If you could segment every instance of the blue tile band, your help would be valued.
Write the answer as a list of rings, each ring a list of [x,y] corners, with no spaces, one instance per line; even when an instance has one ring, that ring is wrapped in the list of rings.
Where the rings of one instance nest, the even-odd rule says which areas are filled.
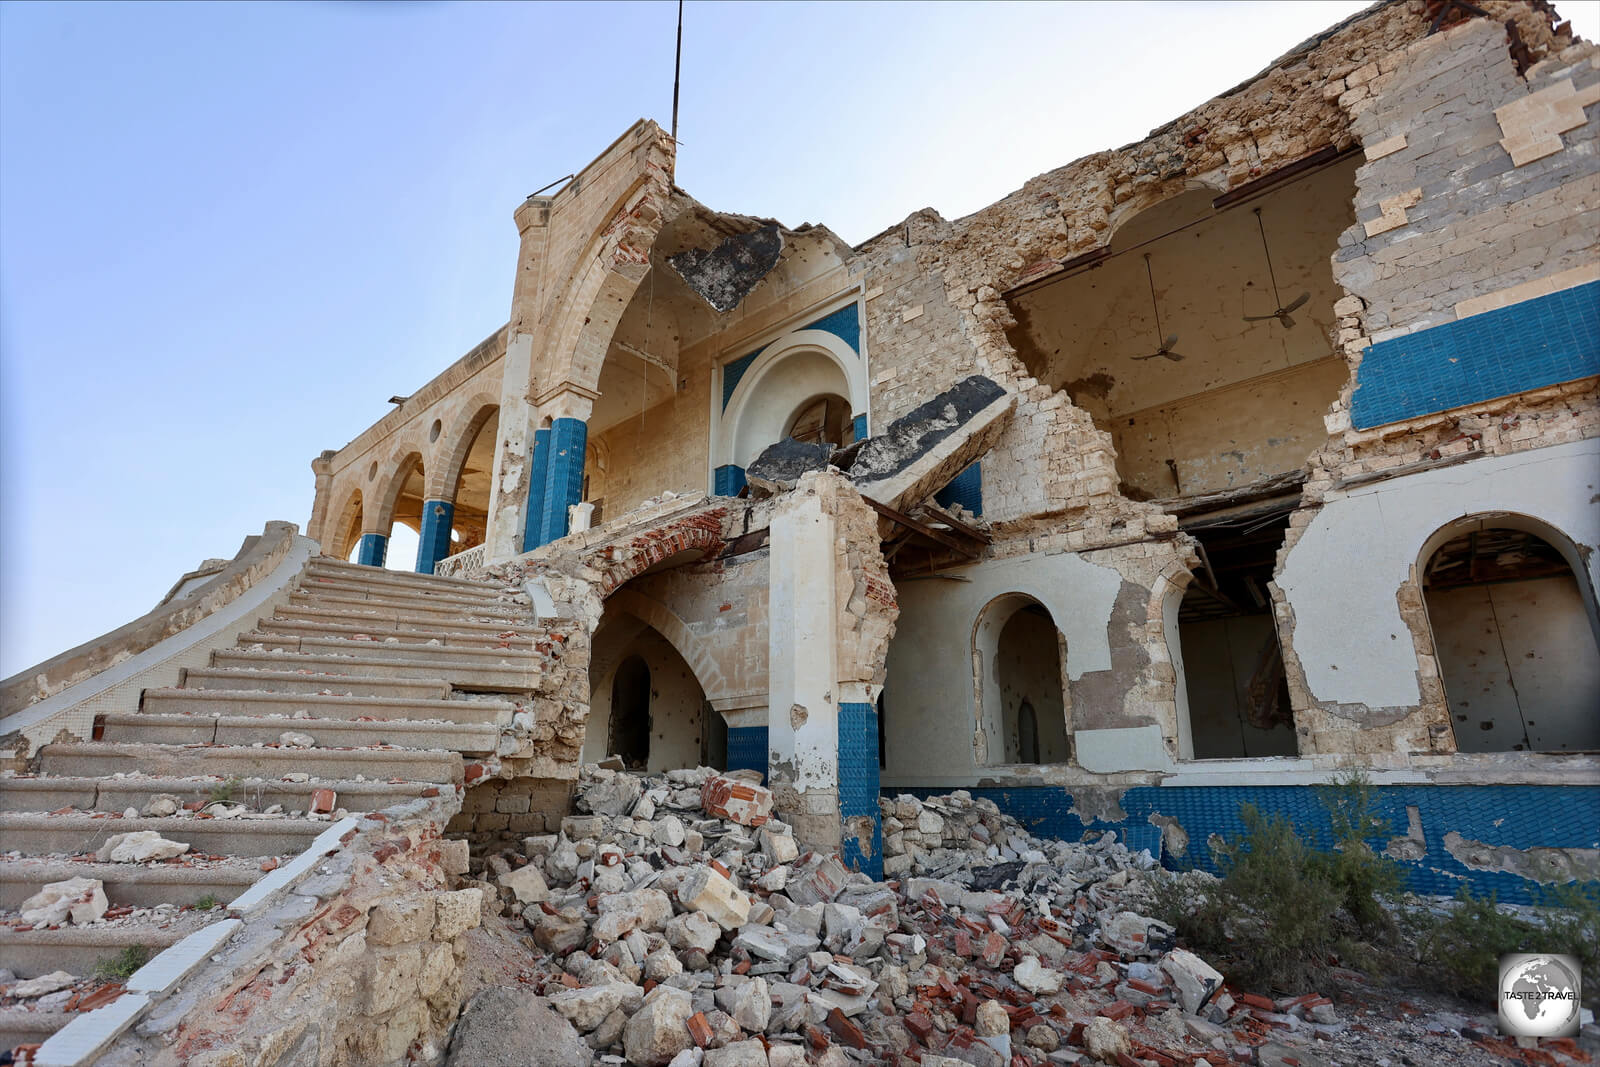
[[[859,840],[846,824],[840,857],[847,867],[868,873],[874,879],[882,878],[882,828],[878,802],[880,778],[877,714],[873,705],[867,703],[841,702],[838,709],[838,761],[840,813],[844,821],[864,816],[870,818],[872,827],[870,843]]]
[[[416,572],[426,574],[434,573],[436,562],[448,556],[451,542],[450,536],[453,525],[453,502],[439,500],[424,501],[422,509],[422,521],[416,565]]]
[[[746,485],[747,481],[744,468],[737,465],[727,464],[716,468],[714,474],[714,495],[732,497],[737,495]]]
[[[533,452],[530,461],[529,493],[521,551],[531,551],[541,545],[540,534],[544,518],[544,498],[548,469],[551,430],[542,427],[535,432]]]
[[[823,331],[836,335],[859,355],[860,351],[860,321],[859,304],[852,302],[821,318],[807,325],[802,329]]]
[[[581,502],[587,431],[586,422],[572,418],[554,419],[550,431],[549,457],[543,502],[544,518],[542,522],[539,545],[547,544],[568,535],[568,508]]]
[[[1538,903],[1537,883],[1507,872],[1468,868],[1445,849],[1444,837],[1452,831],[1468,841],[1514,848],[1600,848],[1600,786],[1469,786],[1402,785],[1372,787],[1375,816],[1387,823],[1387,831],[1368,840],[1377,851],[1409,831],[1408,807],[1417,808],[1425,852],[1418,860],[1400,862],[1413,892],[1452,896],[1464,882],[1480,895],[1494,892],[1505,903]],[[1130,849],[1161,855],[1161,827],[1149,822],[1152,814],[1175,818],[1188,836],[1188,849],[1183,856],[1162,855],[1163,866],[1180,869],[1191,866],[1219,873],[1207,840],[1213,833],[1227,838],[1244,832],[1240,808],[1250,802],[1267,815],[1284,815],[1311,846],[1328,850],[1334,841],[1325,802],[1338,788],[1323,786],[1221,786],[1217,787],[1135,787],[1120,797],[1125,819],[1113,822],[1084,818],[1075,810],[1072,795],[1062,787],[973,788],[971,794],[989,799],[1037,835],[1078,841],[1086,831],[1115,830]],[[948,788],[887,790],[925,796],[950,792]]]
[[[727,770],[755,770],[761,772],[765,783],[768,767],[768,728],[764,726],[729,727],[727,743]]]
[[[1594,375],[1600,374],[1600,282],[1592,282],[1375,344],[1365,350],[1352,400],[1352,425],[1364,429]]]
[[[981,516],[983,512],[982,495],[982,480],[980,464],[975,462],[959,474],[942,489],[934,495],[935,502],[946,509],[958,503],[973,515]]]
[[[866,414],[856,414],[853,419],[854,440],[858,441],[865,440],[868,436],[868,423]]]
[[[799,329],[828,332],[840,338],[859,356],[861,350],[860,337],[861,332],[859,303],[853,302]],[[742,378],[754,362],[769,345],[722,365],[722,410],[725,411]]]
[[[383,534],[363,534],[359,543],[358,556],[356,562],[363,565],[383,567],[385,562],[388,537]]]

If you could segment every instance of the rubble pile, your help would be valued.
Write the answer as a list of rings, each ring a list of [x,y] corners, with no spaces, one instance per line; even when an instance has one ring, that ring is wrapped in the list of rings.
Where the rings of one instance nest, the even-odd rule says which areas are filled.
[[[589,766],[577,786],[577,814],[565,818],[558,833],[527,837],[520,850],[487,855],[477,877],[504,914],[525,924],[541,966],[524,977],[584,1040],[583,1052],[561,1062],[633,1064],[642,1067],[787,1067],[800,1064],[903,1063],[1013,1067],[1051,1063],[1177,1064],[1274,1063],[1283,1035],[1328,1037],[1342,1029],[1329,1001],[1315,995],[1277,1002],[1232,991],[1207,962],[1175,946],[1172,929],[1149,916],[1151,855],[1131,852],[1110,833],[1084,844],[1035,839],[991,803],[962,791],[923,800],[908,796],[882,800],[887,882],[847,871],[833,855],[807,851],[772,813],[772,795],[745,771],[723,774],[703,768],[647,777]],[[1302,1050],[1287,1061],[1313,1065],[1316,1056]]]

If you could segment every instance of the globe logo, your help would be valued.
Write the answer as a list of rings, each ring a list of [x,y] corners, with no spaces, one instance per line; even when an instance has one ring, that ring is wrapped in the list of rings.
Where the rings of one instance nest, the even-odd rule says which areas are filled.
[[[1581,997],[1581,971],[1576,957],[1569,955],[1550,955],[1519,953],[1501,956],[1499,968],[1499,1020],[1502,1030],[1513,1037],[1571,1037],[1578,1032]]]

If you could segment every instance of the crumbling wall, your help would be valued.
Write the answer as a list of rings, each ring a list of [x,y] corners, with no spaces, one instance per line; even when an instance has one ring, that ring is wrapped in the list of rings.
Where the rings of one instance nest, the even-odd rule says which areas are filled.
[[[249,918],[226,946],[148,1013],[105,1056],[102,1062],[138,1062],[160,1067],[334,1067],[347,1064],[388,1065],[436,1058],[460,1009],[464,955],[463,934],[479,925],[483,901],[480,889],[450,890],[454,877],[467,871],[464,850],[440,838],[439,827],[455,801],[421,802],[364,817],[345,846],[279,900]]]

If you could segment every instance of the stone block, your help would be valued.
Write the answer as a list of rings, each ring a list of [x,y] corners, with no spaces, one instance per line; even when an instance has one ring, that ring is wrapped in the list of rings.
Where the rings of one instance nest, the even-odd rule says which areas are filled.
[[[435,941],[451,941],[466,931],[477,927],[482,923],[483,891],[475,887],[456,891],[438,894],[435,899],[435,919],[432,936]]]
[[[435,923],[436,904],[434,896],[418,894],[380,903],[372,908],[368,916],[367,939],[370,944],[385,946],[399,945],[429,939]]]
[[[687,910],[702,912],[725,930],[737,929],[747,921],[751,905],[750,897],[712,868],[703,866],[692,869],[678,885],[678,900]]]

